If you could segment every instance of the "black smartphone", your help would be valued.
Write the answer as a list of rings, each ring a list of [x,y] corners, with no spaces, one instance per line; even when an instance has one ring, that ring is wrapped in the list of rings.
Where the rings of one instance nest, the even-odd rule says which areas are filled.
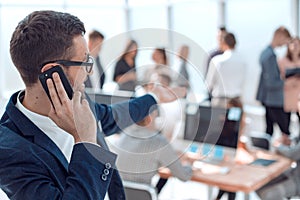
[[[56,72],[58,73],[69,99],[72,99],[73,95],[73,90],[65,74],[62,69],[59,65],[57,65],[47,70],[41,74],[39,75],[39,79],[43,87],[49,98],[51,102],[52,104],[52,102],[49,91],[48,87],[46,82],[48,78],[51,78],[52,80],[52,75],[55,71]]]

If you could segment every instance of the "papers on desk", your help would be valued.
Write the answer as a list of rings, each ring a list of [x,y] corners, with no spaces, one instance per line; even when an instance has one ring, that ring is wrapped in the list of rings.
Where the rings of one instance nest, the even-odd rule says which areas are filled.
[[[193,163],[193,167],[196,169],[201,170],[202,173],[205,174],[225,174],[229,173],[230,169],[229,167],[220,166],[207,163],[200,161],[196,161]]]

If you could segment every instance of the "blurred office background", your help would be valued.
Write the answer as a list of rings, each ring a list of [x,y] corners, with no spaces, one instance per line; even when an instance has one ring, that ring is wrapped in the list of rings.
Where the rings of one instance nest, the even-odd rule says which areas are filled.
[[[48,1],[28,0],[24,1],[18,0],[0,0],[0,87],[1,107],[0,111],[2,114],[4,103],[13,91],[24,88],[23,84],[11,61],[9,53],[9,43],[12,33],[18,22],[31,12],[35,10],[51,9],[61,11],[69,12],[79,17],[85,24],[87,32],[92,29],[96,29],[104,33],[106,41],[123,33],[127,33],[133,30],[148,28],[164,30],[170,30],[184,36],[207,52],[211,50],[217,46],[216,35],[218,27],[224,24],[229,31],[234,33],[237,39],[237,48],[243,55],[247,63],[248,76],[244,91],[243,98],[246,105],[258,105],[255,98],[260,68],[258,61],[259,55],[263,48],[270,42],[273,32],[278,26],[283,25],[287,27],[294,36],[299,34],[299,0],[151,0],[114,0],[110,1],[104,0],[54,0]],[[126,43],[125,39],[112,47],[105,43],[102,50],[101,55],[107,75],[107,82],[112,82],[113,65],[104,57],[116,58],[123,50]],[[181,45],[171,34],[167,34],[159,40],[155,40],[153,47],[164,47],[175,50]],[[199,56],[200,52],[191,46],[190,59],[195,62],[201,74],[205,68],[204,56]],[[151,50],[139,53],[137,59],[137,65],[144,63],[151,63]],[[195,79],[193,88],[198,88],[197,92],[201,92],[201,80],[199,80],[199,88]],[[277,51],[279,55],[285,52],[284,47]],[[172,56],[169,61],[172,65]],[[139,38],[134,38],[139,42]]]
[[[190,55],[190,60],[194,61],[199,69],[200,75],[205,72],[205,57],[203,53],[208,52],[217,46],[216,34],[219,26],[224,25],[229,31],[234,33],[237,39],[237,48],[243,55],[247,64],[247,78],[243,96],[244,104],[255,111],[259,105],[255,98],[260,70],[258,59],[261,52],[265,46],[269,44],[274,30],[281,25],[287,27],[293,36],[299,35],[299,0],[150,0],[68,0],[0,0],[0,100],[0,114],[4,112],[5,103],[14,91],[25,88],[10,58],[9,49],[10,38],[18,22],[34,10],[43,10],[47,9],[68,12],[79,17],[85,24],[87,32],[93,29],[101,31],[105,36],[106,41],[125,33],[130,37],[135,37],[129,34],[135,30],[152,28],[156,30],[161,30],[164,35],[159,39],[154,40],[153,47],[164,47],[176,50],[182,44],[175,39],[170,31],[187,38],[186,42],[191,46]],[[126,44],[126,38],[121,37],[119,44],[111,46],[105,42],[100,55],[107,75],[106,84],[112,82],[113,65],[109,58],[116,58],[123,50]],[[145,63],[151,63],[151,57],[152,49],[139,52],[137,59],[137,65]],[[202,93],[203,81],[196,78],[193,82],[195,90]],[[285,53],[285,47],[276,51],[279,57]],[[181,183],[176,183],[169,191],[175,192],[176,185]],[[169,58],[172,65],[174,56]],[[141,43],[140,38],[133,38]],[[185,185],[189,188],[194,185]],[[199,47],[203,50],[199,53]],[[197,184],[195,188],[199,189]]]

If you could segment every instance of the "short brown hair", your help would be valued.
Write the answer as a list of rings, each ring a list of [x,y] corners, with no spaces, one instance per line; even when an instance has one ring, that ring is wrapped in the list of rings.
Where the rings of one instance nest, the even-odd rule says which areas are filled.
[[[89,37],[90,41],[92,39],[98,39],[99,38],[104,39],[104,35],[98,31],[97,30],[93,30],[89,33]]]
[[[281,26],[275,30],[274,35],[274,36],[280,34],[284,35],[285,37],[290,38],[291,36],[288,30],[286,30],[288,29],[283,26]]]
[[[233,33],[226,33],[223,38],[223,39],[226,45],[227,44],[231,49],[235,48],[236,42],[236,41],[235,37]]]
[[[12,60],[19,72],[26,86],[30,86],[37,82],[38,76],[41,72],[41,65],[46,62],[59,59],[69,59],[72,55],[73,51],[72,47],[73,43],[73,38],[78,35],[83,35],[85,32],[84,24],[76,17],[71,14],[47,10],[45,11],[34,11],[23,19],[17,26],[12,36],[10,43],[10,52]]]

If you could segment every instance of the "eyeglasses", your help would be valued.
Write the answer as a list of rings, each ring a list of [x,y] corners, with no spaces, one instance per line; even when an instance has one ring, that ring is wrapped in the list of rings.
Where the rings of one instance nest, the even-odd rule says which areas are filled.
[[[85,67],[87,73],[91,73],[91,72],[93,68],[94,62],[94,58],[92,56],[88,56],[88,58],[87,62],[76,61],[60,60],[51,61],[47,62],[42,65],[43,66],[49,63],[55,63],[63,65],[65,67],[78,66]]]

